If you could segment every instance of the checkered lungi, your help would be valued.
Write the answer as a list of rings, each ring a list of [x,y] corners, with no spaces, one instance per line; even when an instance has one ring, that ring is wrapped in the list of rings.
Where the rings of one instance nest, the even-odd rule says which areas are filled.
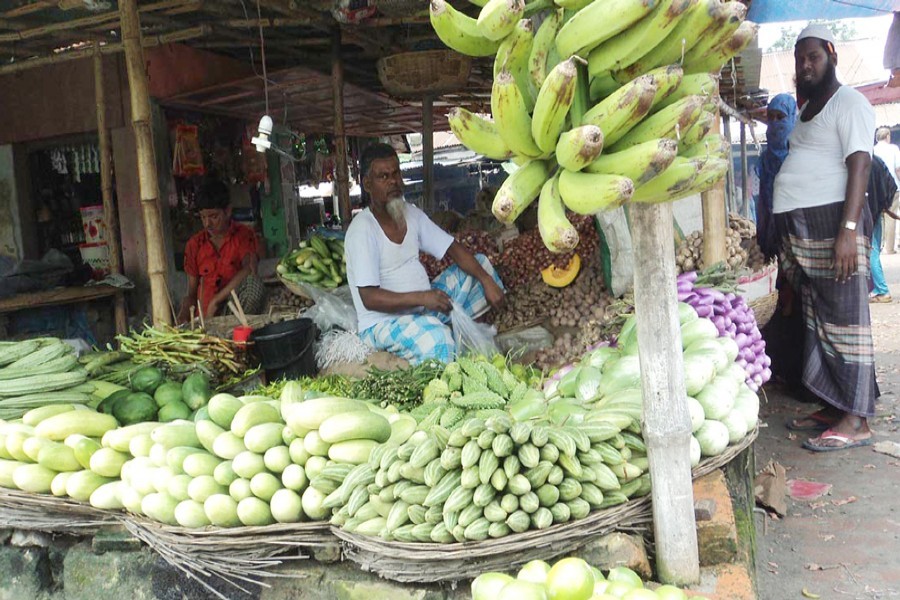
[[[415,365],[430,358],[448,362],[453,359],[456,351],[449,315],[432,311],[401,315],[378,323],[360,333],[362,339],[375,348],[397,354]],[[452,265],[435,278],[432,282],[432,288],[442,290],[470,316],[478,317],[489,309],[482,284],[460,269],[458,265]],[[483,268],[502,288],[503,284],[486,256],[477,253],[476,258]]]
[[[793,287],[801,292],[805,326],[802,382],[820,398],[844,412],[863,417],[874,416],[875,401],[879,394],[875,376],[874,353],[868,297],[869,256],[871,245],[872,220],[868,208],[864,207],[857,232],[857,251],[858,271],[844,283],[836,281],[833,265],[835,237],[841,226],[843,218],[843,203],[795,210],[775,215],[782,246],[782,270]]]

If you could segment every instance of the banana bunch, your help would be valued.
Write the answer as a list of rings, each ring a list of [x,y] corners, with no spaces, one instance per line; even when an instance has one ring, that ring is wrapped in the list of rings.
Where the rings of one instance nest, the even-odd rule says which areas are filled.
[[[343,284],[346,280],[346,265],[344,259],[344,241],[315,235],[299,243],[299,248],[287,254],[276,267],[276,271],[282,279],[295,283],[304,283],[327,289],[335,288]]]
[[[469,0],[475,9],[454,8],[447,0],[430,0],[430,21],[439,38],[450,48],[471,56],[494,58],[490,118],[456,107],[448,115],[450,127],[459,140],[471,150],[494,160],[511,160],[518,166],[497,191],[491,210],[500,222],[511,224],[537,199],[539,232],[545,245],[551,252],[570,252],[579,244],[578,235],[567,214],[592,214],[631,202],[666,203],[707,190],[723,178],[729,166],[730,144],[714,130],[718,116],[718,75],[723,65],[740,52],[755,38],[757,26],[745,20],[746,6],[737,0],[486,0]]]

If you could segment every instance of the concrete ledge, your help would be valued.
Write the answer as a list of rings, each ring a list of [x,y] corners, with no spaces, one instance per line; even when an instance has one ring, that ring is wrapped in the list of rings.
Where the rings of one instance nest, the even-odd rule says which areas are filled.
[[[724,472],[717,470],[695,481],[693,487],[695,507],[699,506],[707,519],[697,521],[697,531],[700,563],[702,567],[734,562],[738,554],[738,538],[732,501],[726,482]]]

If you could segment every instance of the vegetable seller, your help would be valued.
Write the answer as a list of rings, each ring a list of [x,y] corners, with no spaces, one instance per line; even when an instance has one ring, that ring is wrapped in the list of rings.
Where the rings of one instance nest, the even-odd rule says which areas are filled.
[[[256,314],[262,311],[265,298],[265,288],[263,282],[256,274],[258,259],[258,244],[253,228],[233,221],[228,188],[223,182],[213,181],[204,184],[194,200],[204,229],[190,238],[185,247],[184,269],[188,277],[188,291],[182,301],[178,317],[178,322],[186,322],[190,317],[191,307],[196,306],[199,298],[203,316],[214,316],[226,307],[232,290],[236,291],[245,313]]]
[[[774,183],[774,211],[782,242],[782,268],[795,289],[800,290],[804,310],[805,330],[802,383],[826,403],[826,407],[806,418],[789,422],[789,428],[823,431],[820,435],[804,442],[804,448],[819,452],[840,450],[872,444],[872,435],[866,420],[873,416],[878,390],[875,378],[874,354],[868,298],[868,264],[872,219],[865,198],[871,159],[871,137],[875,127],[875,111],[864,96],[851,87],[841,85],[836,78],[837,56],[832,33],[823,25],[811,24],[799,34],[794,51],[798,97],[807,101],[801,105],[800,118],[790,138],[790,151]]]
[[[345,257],[348,281],[356,310],[360,337],[374,347],[397,354],[414,364],[432,358],[450,362],[456,349],[449,316],[454,302],[472,317],[482,314],[490,307],[500,307],[505,299],[502,284],[490,262],[482,255],[475,256],[429,219],[421,209],[406,202],[399,161],[396,152],[388,144],[373,144],[363,152],[360,162],[362,186],[369,199],[369,206],[354,218],[345,236]],[[419,257],[421,250],[440,260],[447,254],[455,263],[430,283]]]

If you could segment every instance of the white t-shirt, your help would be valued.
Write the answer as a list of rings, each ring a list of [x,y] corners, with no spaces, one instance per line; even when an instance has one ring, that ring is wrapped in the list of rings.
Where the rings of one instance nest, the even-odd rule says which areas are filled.
[[[884,162],[893,177],[896,184],[900,187],[900,180],[897,175],[897,170],[900,169],[900,149],[898,146],[885,141],[880,141],[874,145],[874,154]]]
[[[799,117],[790,137],[790,150],[774,182],[774,213],[785,213],[796,209],[820,206],[845,201],[848,171],[845,161],[852,153],[864,151],[871,154],[872,146],[871,140],[875,129],[875,112],[868,100],[859,92],[851,87],[841,86],[817,116],[804,123]]]
[[[358,318],[358,331],[361,332],[382,321],[397,317],[393,314],[369,310],[364,305],[360,297],[358,288],[372,286],[398,293],[429,290],[431,286],[426,271],[419,259],[420,250],[441,260],[455,239],[436,225],[416,206],[407,203],[407,232],[402,244],[397,244],[389,240],[368,207],[354,218],[345,235],[345,259],[347,266],[347,277]]]

